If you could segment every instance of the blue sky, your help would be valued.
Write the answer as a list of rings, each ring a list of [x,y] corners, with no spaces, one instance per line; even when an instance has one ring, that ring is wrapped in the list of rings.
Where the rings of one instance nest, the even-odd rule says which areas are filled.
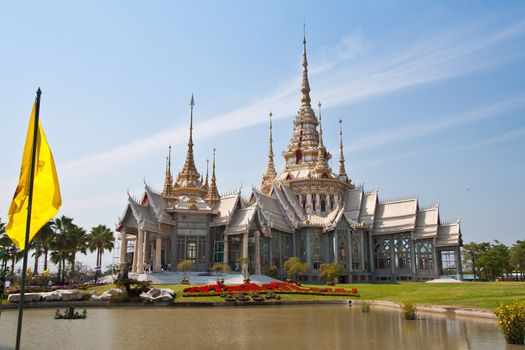
[[[4,221],[16,185],[26,129],[36,88],[43,89],[41,117],[58,166],[64,204],[60,212],[87,228],[103,223],[113,228],[126,203],[126,191],[140,195],[144,179],[159,189],[162,185],[167,147],[173,144],[173,172],[181,169],[186,149],[190,95],[195,93],[195,158],[201,172],[216,146],[219,191],[228,192],[242,186],[245,194],[259,182],[266,165],[268,111],[274,112],[274,147],[278,171],[283,164],[280,154],[290,141],[293,117],[299,104],[303,22],[306,18],[312,101],[322,101],[325,145],[337,155],[339,117],[343,117],[346,166],[353,181],[370,189],[379,187],[380,200],[417,195],[422,206],[439,201],[442,221],[461,218],[464,241],[487,241],[498,239],[508,244],[525,237],[523,214],[525,210],[525,116],[525,6],[522,1],[486,2],[471,1],[357,2],[340,1],[326,2],[267,1],[256,4],[240,1],[218,2],[88,2],[2,3],[0,14],[0,115],[1,129],[0,216]]]

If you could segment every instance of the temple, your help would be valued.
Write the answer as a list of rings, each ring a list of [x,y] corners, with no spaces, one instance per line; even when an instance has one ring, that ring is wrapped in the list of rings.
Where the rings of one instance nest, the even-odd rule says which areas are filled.
[[[271,112],[269,126],[269,145],[266,170],[263,175],[260,188],[253,188],[245,200],[241,195],[241,190],[225,195],[218,192],[215,170],[215,149],[213,153],[211,180],[208,175],[208,163],[205,178],[197,172],[193,155],[193,95],[190,104],[189,135],[185,163],[174,181],[171,172],[171,145],[166,160],[165,179],[161,192],[146,184],[144,193],[137,199],[128,194],[128,203],[117,225],[121,242],[120,261],[131,263],[133,272],[141,273],[150,268],[154,271],[174,270],[179,261],[191,259],[195,271],[209,271],[213,263],[220,262],[229,264],[234,271],[242,269],[236,261],[240,257],[248,257],[250,273],[261,274],[277,270],[278,277],[284,277],[283,263],[290,257],[297,256],[308,264],[309,270],[299,279],[314,282],[319,280],[320,264],[338,262],[344,271],[339,278],[341,282],[401,281],[422,281],[437,278],[442,275],[453,275],[460,279],[462,272],[460,254],[462,243],[459,219],[444,223],[440,218],[438,204],[423,208],[415,197],[384,201],[380,200],[377,189],[368,191],[352,182],[345,167],[342,126],[340,119],[338,172],[334,172],[328,164],[332,156],[324,146],[321,107],[319,102],[317,116],[311,105],[306,39],[303,40],[301,100],[294,122],[294,130],[287,149],[282,153],[285,163],[282,172],[276,172],[274,161]]]

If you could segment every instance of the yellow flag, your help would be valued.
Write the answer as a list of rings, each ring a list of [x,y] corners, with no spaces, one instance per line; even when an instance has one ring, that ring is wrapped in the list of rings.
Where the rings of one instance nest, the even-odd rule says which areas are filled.
[[[41,228],[41,227],[57,214],[58,210],[62,203],[57,175],[53,157],[42,127],[39,120],[35,160],[35,167],[29,242]],[[26,230],[29,195],[29,186],[31,167],[31,159],[37,103],[35,102],[31,115],[23,155],[19,181],[8,214],[8,223],[6,227],[6,233],[19,249],[24,250]]]

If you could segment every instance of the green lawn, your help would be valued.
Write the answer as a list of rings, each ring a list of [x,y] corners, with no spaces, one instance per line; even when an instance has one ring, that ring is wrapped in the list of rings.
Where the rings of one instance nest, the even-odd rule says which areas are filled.
[[[503,302],[516,300],[525,301],[525,282],[483,282],[455,283],[428,283],[404,282],[406,283],[342,284],[337,285],[338,288],[358,288],[361,300],[383,300],[395,302],[402,302],[407,301],[419,304],[444,305],[466,307],[492,309],[498,306]],[[182,290],[189,285],[173,284],[175,285],[153,285],[158,288],[169,288],[175,291],[177,295],[175,302],[219,302],[224,300],[220,296],[208,297],[182,297]],[[351,297],[329,296],[294,295],[281,294],[282,300],[344,300]],[[114,285],[105,285],[87,290],[94,291],[99,294],[114,287]],[[321,287],[318,285],[303,285],[307,287]]]
[[[525,301],[525,283],[521,282],[477,282],[455,283],[426,283],[404,282],[406,283],[364,284],[341,284],[337,286],[347,288],[353,287],[358,288],[362,300],[384,300],[398,302],[408,301],[419,304],[445,305],[467,307],[492,309],[498,306],[503,302],[516,300]]]

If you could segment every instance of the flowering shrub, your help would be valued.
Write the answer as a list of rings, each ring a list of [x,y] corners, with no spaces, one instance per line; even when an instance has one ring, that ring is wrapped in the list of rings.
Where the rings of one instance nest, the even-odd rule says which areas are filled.
[[[519,344],[523,345],[525,340],[525,302],[513,302],[511,303],[506,303],[499,306],[494,312],[498,318],[498,322],[502,329],[508,343],[513,344]]]
[[[190,287],[183,290],[183,296],[212,296],[236,293],[243,293],[256,292],[265,294],[271,292],[283,294],[302,294],[317,295],[340,296],[359,296],[357,288],[353,288],[349,290],[341,288],[305,288],[291,283],[279,282],[273,282],[261,285],[255,284],[227,285],[219,284]]]

